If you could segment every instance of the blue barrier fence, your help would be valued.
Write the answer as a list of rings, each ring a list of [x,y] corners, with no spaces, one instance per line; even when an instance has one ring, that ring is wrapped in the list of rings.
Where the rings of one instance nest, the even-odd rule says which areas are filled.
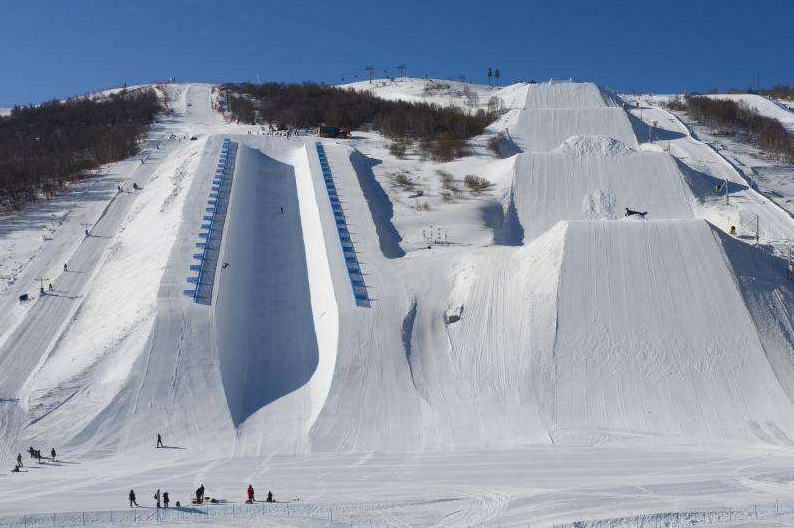
[[[370,307],[370,300],[360,265],[344,211],[339,197],[330,166],[323,145],[317,141],[316,148],[326,188],[334,218],[354,298],[359,307]]]
[[[196,303],[211,305],[215,277],[220,254],[221,242],[232,185],[237,151],[237,143],[232,142],[228,139],[224,139],[204,214],[202,218],[201,230],[199,236],[200,241],[195,244],[202,251],[192,256],[200,262],[190,266],[190,270],[199,272],[197,276],[189,276],[186,282],[196,285],[194,290],[186,290],[187,294],[192,296]]]

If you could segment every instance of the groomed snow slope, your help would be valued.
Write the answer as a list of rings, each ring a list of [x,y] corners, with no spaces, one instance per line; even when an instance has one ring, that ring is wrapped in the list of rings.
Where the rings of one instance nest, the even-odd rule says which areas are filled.
[[[740,441],[791,444],[794,432],[793,409],[766,355],[714,229],[702,220],[570,222],[566,235],[558,298],[558,330],[554,353],[556,378],[555,423],[558,439],[642,435],[650,435],[662,442],[662,437],[696,437],[714,443]]]
[[[531,109],[554,108],[583,108],[612,107],[619,106],[620,101],[617,97],[595,83],[586,82],[582,83],[561,81],[552,81],[550,82],[527,85],[527,94],[524,108]]]
[[[634,149],[638,148],[637,140],[626,113],[622,108],[610,107],[588,107],[584,108],[527,108],[519,112],[515,119],[515,124],[509,128],[511,139],[525,152],[547,152],[555,149],[571,136],[580,135],[600,135],[616,139]]]
[[[532,240],[544,233],[560,220],[614,220],[624,216],[625,208],[647,212],[650,218],[692,218],[691,193],[672,158],[668,154],[645,151],[630,151],[605,137],[575,137],[554,152],[519,154],[515,163],[512,191],[512,206],[518,214],[507,217],[509,233],[522,232],[526,241]]]

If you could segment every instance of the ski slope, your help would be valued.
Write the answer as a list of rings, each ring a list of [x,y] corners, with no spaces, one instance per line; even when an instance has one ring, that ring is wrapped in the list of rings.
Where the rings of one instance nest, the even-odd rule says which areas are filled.
[[[338,524],[409,526],[533,526],[627,516],[634,524],[642,515],[737,506],[794,499],[790,481],[794,427],[794,342],[791,324],[794,296],[782,259],[763,243],[725,234],[730,223],[759,213],[782,239],[794,232],[792,219],[747,186],[741,175],[661,108],[627,114],[620,99],[592,83],[553,82],[471,89],[501,97],[507,109],[487,134],[506,129],[520,152],[503,160],[482,152],[446,164],[390,157],[387,141],[370,131],[351,141],[262,135],[258,127],[228,123],[210,109],[216,87],[199,84],[171,86],[173,118],[153,128],[144,158],[111,167],[127,187],[135,180],[143,190],[112,194],[81,214],[95,215],[92,237],[84,238],[71,217],[30,257],[0,300],[17,311],[0,320],[0,454],[6,463],[29,446],[56,446],[66,462],[36,465],[19,474],[0,474],[0,514],[125,508],[126,491],[134,487],[141,498],[161,487],[186,504],[192,490],[204,482],[211,495],[238,502],[247,484],[276,493],[281,514],[265,521],[273,525],[312,526],[306,512],[335,508]],[[218,156],[224,137],[239,145],[211,303],[199,305],[189,294]],[[321,141],[371,305],[356,305],[343,246],[316,147]],[[68,260],[70,271],[54,274],[56,292],[20,309],[13,296],[36,275],[58,268]],[[403,79],[372,88],[381,97],[396,99],[424,98],[424,81]],[[475,194],[461,183],[466,174],[485,175],[493,185]],[[730,205],[708,194],[723,179],[732,183]],[[438,170],[450,172],[454,190],[445,198]],[[394,182],[398,171],[411,173],[411,191]],[[645,219],[623,216],[626,207],[649,212]],[[644,123],[659,121],[653,145]],[[168,449],[153,448],[156,433],[161,433]],[[197,135],[197,141],[175,141],[171,136]],[[239,521],[202,519],[218,527]]]
[[[782,105],[774,100],[757,94],[709,94],[705,96],[712,99],[725,100],[743,104],[762,115],[780,121],[789,131],[794,131],[794,113],[787,109]]]

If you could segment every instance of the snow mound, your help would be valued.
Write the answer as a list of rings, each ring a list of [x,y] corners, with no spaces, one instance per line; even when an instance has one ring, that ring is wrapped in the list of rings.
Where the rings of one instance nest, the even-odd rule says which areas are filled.
[[[603,156],[610,157],[628,154],[634,150],[616,139],[601,135],[591,136],[576,135],[568,138],[558,147],[552,151],[561,154],[574,157],[593,156]]]

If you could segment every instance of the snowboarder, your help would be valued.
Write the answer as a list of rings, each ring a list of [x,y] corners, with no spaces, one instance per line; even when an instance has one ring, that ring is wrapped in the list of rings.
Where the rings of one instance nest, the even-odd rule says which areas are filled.
[[[274,501],[272,492],[269,490],[268,492],[266,501],[269,503],[275,502]]]
[[[162,495],[163,503],[165,509],[169,508],[169,493],[166,491],[164,491]]]
[[[20,472],[20,467],[22,467],[18,464],[13,467],[15,468],[10,471],[12,472]]]
[[[160,499],[161,501],[161,494],[159,489],[157,489],[156,494],[155,492],[154,498],[156,502],[156,507],[158,510],[161,506]]]
[[[138,190],[139,188],[136,182],[133,183],[133,188],[134,190]]]
[[[226,269],[229,265],[229,263],[228,262],[224,262],[222,266],[222,269]]]
[[[157,439],[156,448],[160,448],[164,447],[161,436],[158,432],[157,435]]]
[[[637,215],[644,218],[647,214],[647,210],[646,212],[642,212],[629,209],[630,208],[625,208],[626,213],[625,214],[626,217],[630,216]]]
[[[136,497],[134,492],[135,491],[131,489],[128,496],[130,503],[130,507],[138,507],[138,505],[136,501]]]
[[[54,448],[55,447],[51,448],[51,459],[53,462],[56,461],[56,452]]]
[[[20,452],[17,456],[16,461],[17,459],[17,463],[20,467],[23,466],[21,453]]]
[[[251,484],[250,483],[247,489],[247,499],[249,500],[245,501],[250,504],[254,502],[254,490]]]

